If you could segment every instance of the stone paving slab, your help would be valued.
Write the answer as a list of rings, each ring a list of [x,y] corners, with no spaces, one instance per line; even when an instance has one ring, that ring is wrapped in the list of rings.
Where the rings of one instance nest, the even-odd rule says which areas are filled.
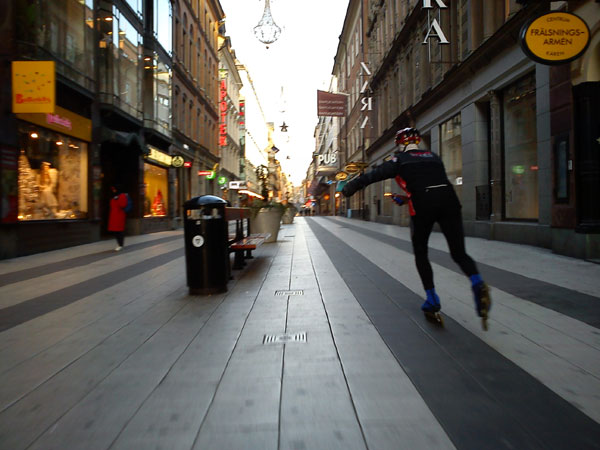
[[[593,418],[600,407],[598,354],[600,342],[596,328],[497,290],[493,328],[485,335],[474,319],[468,287],[457,272],[435,265],[436,279],[444,282],[444,312],[450,316],[448,330],[433,329],[414,309],[421,289],[411,255],[377,239],[371,231],[406,238],[405,229],[339,218],[298,218],[294,224],[282,226],[280,242],[262,245],[242,271],[234,271],[226,293],[210,296],[188,296],[182,256],[143,271],[144,262],[182,248],[181,230],[127,239],[128,252],[108,253],[112,240],[0,262],[0,275],[16,281],[0,287],[0,299],[10,292],[12,306],[115,270],[138,270],[135,276],[95,290],[91,294],[0,333],[0,448],[53,448],[306,449],[481,448],[481,435],[466,423],[460,433],[449,432],[449,419],[432,410],[431,403],[413,377],[415,365],[430,364],[433,353],[452,350],[465,360],[457,371],[479,373],[478,352],[470,356],[451,343],[467,338],[471,352],[481,348],[481,344],[515,362]],[[310,220],[326,228],[378,268],[372,280],[393,301],[383,303],[361,279],[365,274],[347,263],[342,269],[335,254],[323,246]],[[432,388],[451,408],[467,408],[489,414],[488,396],[464,405],[464,388],[447,392],[444,384],[455,375],[432,373]],[[283,341],[264,343],[265,335],[275,337],[305,332],[306,342]],[[583,267],[579,262],[561,258],[557,267],[574,275]],[[498,266],[507,271],[506,259],[514,247],[493,243],[502,259]],[[583,265],[584,293],[593,290],[593,268]],[[524,248],[524,257],[552,262],[552,256]],[[384,288],[390,277],[402,283],[402,292],[387,292]],[[531,274],[547,281],[554,269],[532,270]],[[398,357],[400,344],[413,355],[406,361]],[[52,274],[43,273],[61,260],[63,269]],[[275,295],[283,290],[302,290],[301,295]],[[486,243],[471,239],[479,254]],[[433,246],[442,249],[440,237],[434,234]],[[90,260],[90,264],[69,266],[71,261]],[[35,276],[27,283],[23,278],[29,268]],[[597,443],[591,430],[586,437]]]

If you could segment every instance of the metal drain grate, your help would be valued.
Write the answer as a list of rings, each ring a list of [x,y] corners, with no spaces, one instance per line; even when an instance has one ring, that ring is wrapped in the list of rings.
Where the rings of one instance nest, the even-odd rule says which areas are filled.
[[[304,291],[302,290],[276,290],[275,292],[275,296],[285,296],[292,295],[297,296],[304,295]]]
[[[263,344],[276,343],[281,343],[296,342],[307,343],[307,332],[300,332],[298,333],[291,334],[273,335],[264,335],[263,340]]]

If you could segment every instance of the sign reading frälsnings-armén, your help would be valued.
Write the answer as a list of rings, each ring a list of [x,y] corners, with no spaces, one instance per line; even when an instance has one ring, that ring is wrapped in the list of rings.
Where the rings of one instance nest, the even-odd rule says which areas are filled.
[[[584,20],[574,14],[565,12],[550,12],[537,17],[523,26],[521,33],[521,46],[526,55],[536,62],[547,65],[552,65],[570,62],[581,56],[587,48],[590,42],[590,31]]]

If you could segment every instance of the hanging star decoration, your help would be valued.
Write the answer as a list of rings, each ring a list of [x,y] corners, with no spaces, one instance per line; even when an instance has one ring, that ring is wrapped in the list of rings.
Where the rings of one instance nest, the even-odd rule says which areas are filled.
[[[286,125],[285,120],[280,127],[282,132],[287,132],[288,130],[288,125]]]

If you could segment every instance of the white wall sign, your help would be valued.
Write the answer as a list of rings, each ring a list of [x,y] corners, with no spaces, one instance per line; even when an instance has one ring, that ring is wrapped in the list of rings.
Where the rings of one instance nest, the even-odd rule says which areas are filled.
[[[430,10],[433,9],[432,0],[423,0],[423,9],[427,9],[428,21],[428,30],[422,44],[430,44],[431,37],[435,37],[439,39],[439,44],[448,44],[450,43],[444,34],[442,28],[440,24],[441,20],[441,9],[446,9],[449,7],[441,0],[434,0],[438,7],[438,17],[436,20],[435,16],[432,21],[430,15]],[[431,55],[429,55],[429,60],[431,63]]]

